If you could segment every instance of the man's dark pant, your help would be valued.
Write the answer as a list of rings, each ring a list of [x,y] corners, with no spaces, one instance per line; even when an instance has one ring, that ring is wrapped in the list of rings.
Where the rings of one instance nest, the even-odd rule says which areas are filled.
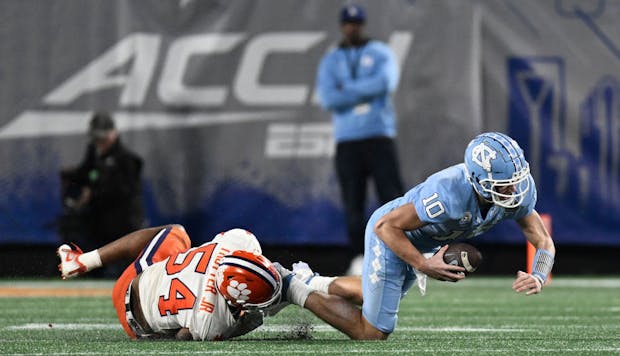
[[[380,203],[384,204],[404,194],[402,182],[400,176],[396,147],[393,139],[385,137],[380,137],[361,140],[337,143],[335,165],[339,180],[345,211],[348,234],[352,257],[363,253],[364,247],[364,233],[367,220],[364,213],[366,197],[367,181],[370,176],[373,180]]]

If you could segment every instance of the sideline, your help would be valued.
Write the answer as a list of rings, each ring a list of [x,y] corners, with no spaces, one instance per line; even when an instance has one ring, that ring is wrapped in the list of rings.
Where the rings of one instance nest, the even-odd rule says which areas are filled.
[[[84,297],[82,296],[91,297],[110,297],[112,293],[112,288],[48,288],[4,287],[0,287],[0,297]]]
[[[76,281],[50,280],[0,280],[0,297],[101,297],[110,297],[112,292],[114,281],[110,280],[86,280]]]

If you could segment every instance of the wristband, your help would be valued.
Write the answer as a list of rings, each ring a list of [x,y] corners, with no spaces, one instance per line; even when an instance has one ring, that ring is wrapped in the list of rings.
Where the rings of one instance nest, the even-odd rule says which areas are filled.
[[[541,279],[543,283],[546,282],[548,276],[552,269],[554,262],[554,258],[553,254],[549,251],[544,249],[537,249],[533,262],[532,267],[532,275]]]
[[[533,275],[534,278],[540,282],[542,288],[543,285],[544,287],[545,282],[541,277],[537,275]]]

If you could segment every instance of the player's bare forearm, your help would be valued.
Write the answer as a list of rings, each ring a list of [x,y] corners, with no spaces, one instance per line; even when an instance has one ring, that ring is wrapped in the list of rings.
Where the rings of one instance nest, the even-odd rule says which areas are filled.
[[[538,213],[534,210],[532,213],[517,221],[528,241],[537,249],[545,249],[555,255],[555,247],[551,237]]]
[[[443,260],[443,253],[447,247],[443,248],[439,253],[427,260],[422,254],[411,242],[405,235],[405,231],[414,230],[425,225],[419,218],[413,204],[407,204],[397,208],[380,218],[373,229],[377,235],[390,249],[396,255],[414,268],[426,274],[432,278],[451,281],[457,281],[465,277],[461,274],[457,273],[466,271],[463,267],[445,264]]]
[[[512,287],[514,291],[518,293],[525,292],[526,296],[540,293],[545,282],[548,274],[551,270],[555,253],[555,247],[553,241],[542,220],[537,212],[533,211],[531,214],[517,221],[528,241],[538,250],[534,262],[532,275],[519,270]],[[538,264],[537,261],[539,255],[543,256]]]
[[[169,226],[160,226],[158,227],[146,228],[132,232],[114,241],[113,241],[98,249],[101,261],[104,265],[111,262],[121,259],[136,259],[143,249],[160,231]],[[170,225],[182,228],[180,225]]]
[[[256,310],[249,312],[246,311],[237,321],[233,329],[227,337],[228,338],[232,338],[246,334],[257,328],[263,324],[263,312]]]
[[[379,221],[375,229],[376,233],[395,254],[407,263],[417,270],[422,272],[435,279],[451,281],[454,282],[464,278],[464,274],[457,274],[466,270],[463,267],[446,264],[443,260],[443,254],[448,247],[446,244],[436,255],[428,259],[423,256],[406,237],[403,231],[397,228],[381,225]]]
[[[387,221],[380,219],[375,226],[375,232],[380,239],[399,257],[418,270],[423,265],[425,258],[411,243],[406,237],[402,230],[390,225]]]

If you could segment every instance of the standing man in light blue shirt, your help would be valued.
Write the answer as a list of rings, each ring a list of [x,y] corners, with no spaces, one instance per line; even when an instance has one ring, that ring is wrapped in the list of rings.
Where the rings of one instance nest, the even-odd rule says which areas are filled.
[[[363,32],[366,16],[365,9],[358,5],[351,4],[343,7],[340,13],[340,21],[343,38],[338,47],[327,53],[321,61],[318,71],[317,82],[321,106],[332,113],[335,140],[337,144],[335,163],[345,210],[347,230],[350,244],[352,263],[348,273],[360,275],[361,271],[364,233],[366,218],[364,214],[365,209],[367,178],[373,178],[379,200],[383,204],[403,194],[403,186],[400,176],[396,146],[394,140],[396,133],[396,118],[391,97],[398,84],[399,76],[398,65],[394,54],[388,46],[382,42],[365,37]]]

